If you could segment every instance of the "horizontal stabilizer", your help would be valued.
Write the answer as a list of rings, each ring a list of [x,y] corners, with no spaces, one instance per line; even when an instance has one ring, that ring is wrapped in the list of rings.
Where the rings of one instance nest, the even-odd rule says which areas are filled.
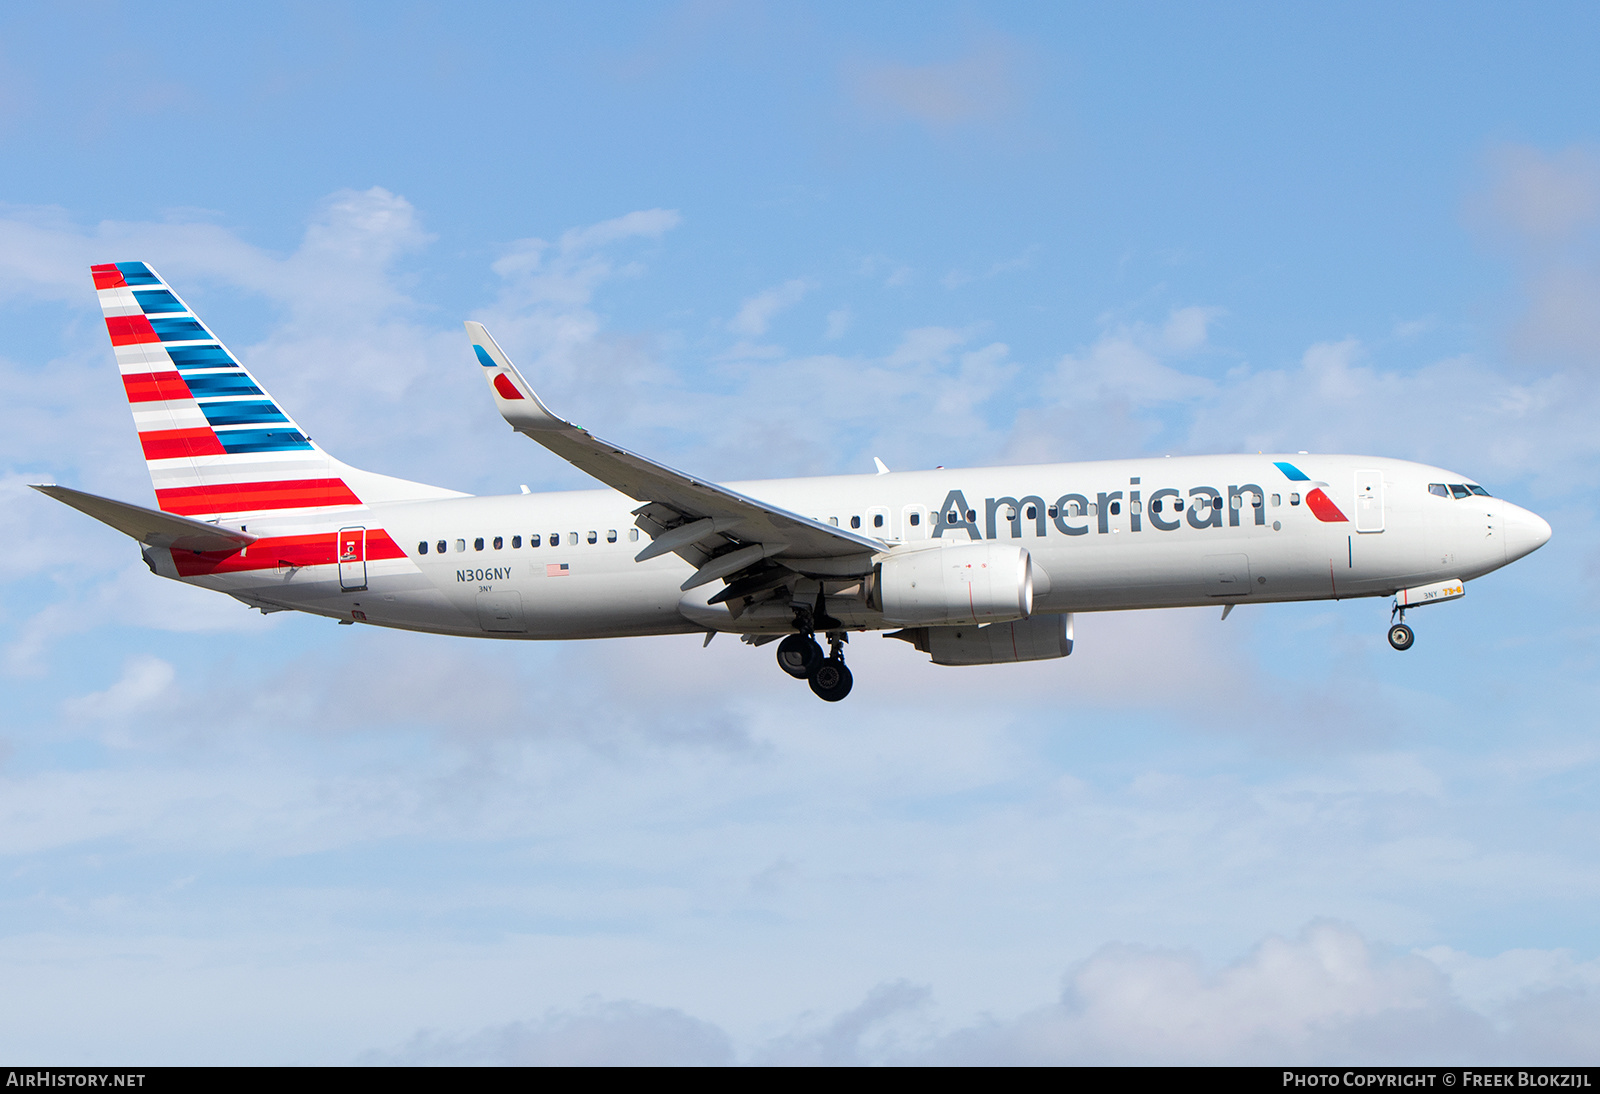
[[[148,546],[196,551],[236,551],[260,538],[248,533],[122,502],[55,485],[32,485],[33,489],[52,497],[90,516]]]

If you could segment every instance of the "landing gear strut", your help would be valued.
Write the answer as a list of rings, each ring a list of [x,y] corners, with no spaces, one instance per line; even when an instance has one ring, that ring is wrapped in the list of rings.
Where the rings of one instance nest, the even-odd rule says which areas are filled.
[[[1391,618],[1391,623],[1387,633],[1388,641],[1392,648],[1398,651],[1408,650],[1414,644],[1415,638],[1413,630],[1404,621],[1405,610],[1397,605],[1392,609]]]
[[[852,675],[844,663],[842,648],[848,638],[841,623],[827,614],[824,597],[820,589],[814,609],[802,603],[795,606],[795,633],[789,635],[780,642],[777,651],[777,661],[784,672],[798,679],[806,679],[814,693],[827,702],[837,702],[848,695],[853,685]],[[829,646],[829,653],[826,657],[814,636],[817,629],[824,629]]]
[[[846,639],[843,631],[828,632],[831,655],[818,665],[809,678],[810,687],[816,695],[828,702],[839,702],[849,694],[853,685],[853,677],[843,661],[842,647]]]

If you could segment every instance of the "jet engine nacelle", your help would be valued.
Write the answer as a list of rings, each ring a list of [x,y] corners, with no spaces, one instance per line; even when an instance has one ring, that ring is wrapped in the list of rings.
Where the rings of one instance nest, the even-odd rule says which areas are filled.
[[[999,623],[1028,617],[1033,607],[1033,581],[1031,557],[1024,547],[990,542],[932,548],[891,555],[875,567],[868,591],[868,605],[883,614],[884,623],[907,626]]]
[[[1071,654],[1073,646],[1073,619],[1071,614],[1037,614],[1023,620],[979,626],[932,627],[910,628],[890,635],[909,642],[918,650],[930,654],[933,663],[944,665],[984,665],[1060,658]]]

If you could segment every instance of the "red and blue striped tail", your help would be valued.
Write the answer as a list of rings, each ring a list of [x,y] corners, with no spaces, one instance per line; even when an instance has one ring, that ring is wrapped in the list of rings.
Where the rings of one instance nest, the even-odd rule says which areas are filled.
[[[161,510],[192,517],[228,517],[295,509],[360,506],[362,502],[329,459],[154,270],[140,261],[90,267]]]
[[[140,261],[91,266],[93,277],[160,509],[190,517],[213,518],[357,508],[369,501],[461,496],[453,492],[356,470],[336,460],[320,449],[154,270]]]

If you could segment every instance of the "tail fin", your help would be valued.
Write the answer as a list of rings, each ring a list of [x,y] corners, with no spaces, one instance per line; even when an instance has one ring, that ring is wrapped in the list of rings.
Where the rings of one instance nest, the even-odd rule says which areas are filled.
[[[160,508],[182,516],[208,518],[324,508],[350,509],[366,502],[460,496],[455,492],[359,471],[337,461],[316,445],[147,263],[125,262],[90,267]]]

